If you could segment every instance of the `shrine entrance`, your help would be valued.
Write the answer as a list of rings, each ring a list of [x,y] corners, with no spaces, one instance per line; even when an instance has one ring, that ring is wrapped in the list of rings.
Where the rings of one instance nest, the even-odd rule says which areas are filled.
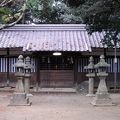
[[[44,56],[46,57],[41,57],[40,60],[40,86],[43,87],[69,87],[73,86],[74,82],[74,62],[73,57],[69,57],[57,56],[52,56],[50,57],[46,56],[48,57]]]

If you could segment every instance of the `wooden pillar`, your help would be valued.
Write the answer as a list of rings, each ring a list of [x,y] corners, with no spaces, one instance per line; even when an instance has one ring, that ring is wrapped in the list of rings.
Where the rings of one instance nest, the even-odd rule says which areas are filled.
[[[78,57],[76,55],[74,58],[74,85],[76,85],[78,81],[77,80],[78,67]]]
[[[6,85],[9,86],[10,80],[9,67],[9,54],[10,56],[9,48],[7,48],[7,78]]]
[[[40,57],[38,55],[36,58],[36,75],[37,73],[36,78],[36,91],[38,91],[40,84]]]
[[[106,59],[106,48],[104,48],[104,55]]]

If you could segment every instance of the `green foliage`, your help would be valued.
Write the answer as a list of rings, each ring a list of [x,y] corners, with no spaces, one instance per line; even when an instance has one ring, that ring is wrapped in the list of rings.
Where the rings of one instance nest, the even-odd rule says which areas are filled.
[[[103,44],[107,44],[109,46],[115,46],[117,41],[118,42],[119,42],[118,35],[120,31],[120,0],[96,0],[93,5],[89,6],[89,7],[86,11],[86,16],[85,14],[84,20],[87,25],[87,29],[91,35],[94,32],[98,31],[99,32],[105,32],[105,35],[103,40],[102,41]]]
[[[5,0],[0,0],[0,24],[9,24],[17,20],[21,12],[25,10],[26,8],[25,7],[24,0],[9,0],[3,1]]]
[[[28,17],[27,19],[33,21],[31,22],[40,23],[50,23],[54,22],[55,19],[53,15],[56,14],[56,10],[55,12],[54,7],[52,7],[52,3],[51,0],[44,0],[46,1],[42,0],[28,0],[27,3],[28,11],[27,16],[28,14],[27,18]]]
[[[2,7],[4,8],[0,8],[0,12],[1,16],[3,14],[10,14],[11,12],[12,11],[8,8]]]
[[[28,0],[27,4],[29,12],[27,14],[27,19],[33,21],[31,22],[40,23],[81,23],[82,21],[80,14],[78,13],[79,9],[78,10],[76,6],[73,6],[75,7],[69,5],[66,1],[65,3],[64,0]]]
[[[86,0],[64,0],[65,3],[72,7],[78,7],[82,4],[84,4]]]

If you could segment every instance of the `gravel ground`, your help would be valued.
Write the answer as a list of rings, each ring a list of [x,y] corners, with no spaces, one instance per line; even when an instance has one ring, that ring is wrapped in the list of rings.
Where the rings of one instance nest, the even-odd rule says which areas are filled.
[[[102,107],[95,107],[90,104],[90,103],[92,100],[92,98],[88,97],[84,96],[86,95],[74,94],[34,94],[34,96],[29,99],[32,101],[32,106],[19,106],[15,107],[7,106],[9,103],[10,98],[12,94],[13,93],[7,92],[0,92],[0,120],[85,120],[89,119],[90,120],[120,120],[120,94],[112,94],[111,97],[112,98],[114,103],[116,103],[116,106]]]

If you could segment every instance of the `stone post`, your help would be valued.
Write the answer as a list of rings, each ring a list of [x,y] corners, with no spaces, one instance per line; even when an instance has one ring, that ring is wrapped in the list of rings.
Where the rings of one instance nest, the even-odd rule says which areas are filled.
[[[31,69],[32,67],[30,63],[30,57],[26,57],[25,62],[25,68],[24,66],[25,72],[24,81],[24,85],[25,93],[28,95],[26,96],[31,96],[33,95],[28,93],[30,93],[30,83],[31,73]]]
[[[89,78],[89,89],[87,90],[89,90],[87,95],[85,95],[91,97],[95,96],[94,93],[94,80],[95,74],[94,61],[93,57],[91,56],[89,59],[90,64],[89,62],[88,66],[83,67],[88,70],[89,73],[85,75]]]
[[[112,102],[111,98],[110,98],[106,84],[106,81],[105,80],[108,75],[108,73],[106,73],[106,68],[110,66],[110,65],[105,62],[104,55],[101,55],[100,58],[100,62],[94,66],[99,69],[98,70],[97,76],[99,77],[100,81],[96,94],[94,100],[90,103],[96,106],[104,106],[113,105]]]
[[[30,103],[29,98],[27,98],[26,93],[24,91],[24,86],[23,82],[24,76],[24,67],[25,65],[23,61],[23,57],[21,54],[18,58],[18,60],[16,64],[14,65],[16,68],[16,73],[15,74],[17,81],[16,89],[12,96],[10,100],[10,104],[8,105],[13,106],[26,106],[31,105],[31,101]]]
[[[90,97],[94,97],[95,96],[94,91],[94,77],[89,77],[89,89],[87,90],[89,90],[87,95],[86,96]]]

